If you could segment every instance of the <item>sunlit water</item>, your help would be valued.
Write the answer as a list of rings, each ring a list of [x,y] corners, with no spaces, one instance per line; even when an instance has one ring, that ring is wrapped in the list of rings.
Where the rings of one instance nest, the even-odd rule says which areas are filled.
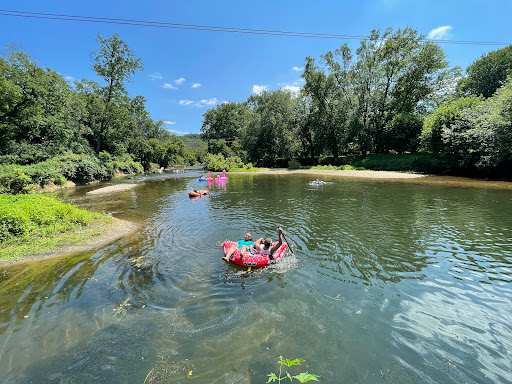
[[[60,196],[80,206],[112,213],[115,217],[140,223],[140,230],[107,246],[72,255],[32,263],[0,267],[0,381],[4,383],[265,383],[269,372],[278,372],[277,357],[306,359],[292,374],[308,371],[319,375],[323,383],[512,383],[512,188],[486,188],[484,184],[465,186],[444,183],[442,178],[407,181],[376,181],[351,178],[323,177],[331,184],[310,186],[311,175],[230,175],[227,185],[212,185],[212,196],[190,200],[186,191],[203,186],[197,179],[199,172],[136,178],[136,189],[108,196],[87,197],[85,193],[99,185],[77,188]],[[250,271],[222,262],[221,241],[241,239],[247,230],[257,237],[276,236],[276,225],[282,225],[292,248],[278,265]]]

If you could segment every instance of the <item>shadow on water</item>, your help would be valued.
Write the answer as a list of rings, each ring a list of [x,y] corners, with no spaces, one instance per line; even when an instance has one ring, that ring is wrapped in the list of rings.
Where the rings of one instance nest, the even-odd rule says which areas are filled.
[[[85,195],[89,187],[67,194],[67,198],[83,206],[111,212],[119,218],[137,221],[142,227],[137,234],[91,252],[0,268],[0,372],[7,372],[3,382],[59,382],[160,383],[164,382],[231,383],[267,382],[266,374],[277,369],[277,356],[307,359],[301,370],[320,374],[324,382],[394,383],[399,382],[509,382],[512,337],[507,319],[511,317],[512,299],[512,204],[508,190],[445,186],[433,183],[379,181],[324,177],[330,184],[312,188],[308,175],[231,175],[227,184],[212,184],[210,196],[194,200],[187,198],[190,188],[202,187],[194,173],[141,179],[135,189],[114,195],[92,198]],[[282,225],[295,251],[273,267],[249,271],[221,261],[221,241],[240,239],[248,230],[256,237],[276,237],[276,225]]]

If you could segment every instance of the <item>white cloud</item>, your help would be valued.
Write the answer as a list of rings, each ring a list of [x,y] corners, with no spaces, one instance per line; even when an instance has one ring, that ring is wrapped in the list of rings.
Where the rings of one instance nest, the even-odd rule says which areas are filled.
[[[430,31],[427,36],[427,39],[438,40],[440,40],[447,39],[449,34],[453,28],[452,26],[441,26]]]
[[[253,85],[252,91],[253,93],[258,95],[262,93],[267,90],[267,86],[265,85]]]
[[[164,124],[171,125],[175,125],[176,123],[177,122],[169,121],[164,121]]]
[[[292,96],[293,98],[297,98],[299,96],[301,88],[297,86],[294,86],[288,85],[281,88],[281,90],[289,92]]]
[[[163,78],[162,74],[158,72],[156,72],[154,73],[149,75],[150,79],[153,80],[162,80]]]
[[[301,71],[305,68],[303,67],[299,67],[296,66],[292,67],[292,70],[297,71]]]
[[[185,80],[186,79],[182,77],[173,81],[175,82],[175,83],[179,85],[181,85]]]
[[[169,83],[164,83],[164,85],[162,85],[163,88],[168,89],[178,89],[178,88]]]
[[[180,135],[189,134],[189,132],[178,131],[176,130],[168,129],[168,131],[177,135]]]
[[[201,87],[201,84],[199,83],[195,83],[190,87],[194,88],[197,88]]]
[[[201,104],[202,103],[206,105],[213,105],[217,103],[217,99],[215,98],[210,98],[212,99],[205,100],[201,100]]]
[[[66,81],[70,82],[74,80],[75,79],[71,76],[66,76],[65,79]]]
[[[216,98],[212,98],[210,99],[203,99],[199,101],[189,100],[180,100],[179,103],[181,105],[192,106],[199,107],[203,107],[217,104],[218,100]]]

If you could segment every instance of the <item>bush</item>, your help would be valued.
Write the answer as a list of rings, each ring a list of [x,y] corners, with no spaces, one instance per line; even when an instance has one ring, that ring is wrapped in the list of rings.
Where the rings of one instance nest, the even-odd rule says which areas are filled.
[[[237,169],[245,167],[240,157],[236,156],[233,156],[226,158],[221,154],[216,154],[207,153],[204,163],[204,167],[208,170],[213,171],[220,171],[225,170],[229,171],[233,169]]]
[[[301,165],[299,161],[295,159],[293,159],[288,162],[288,168],[291,169],[300,169],[301,167]]]
[[[149,165],[148,169],[146,169],[147,172],[152,173],[156,173],[158,172],[160,168],[159,164],[153,163],[150,162]]]
[[[54,184],[58,186],[62,186],[66,184],[66,178],[61,174],[59,174],[55,176],[53,180]]]
[[[97,218],[101,217],[101,214],[89,212],[75,207],[70,204],[60,202],[56,198],[44,195],[33,195],[0,195],[0,243],[10,240],[23,240],[26,236],[33,235],[46,237],[53,236],[58,233],[72,230],[78,227],[87,225]]]
[[[34,186],[30,177],[23,172],[20,167],[10,166],[2,166],[0,169],[0,192],[4,193],[19,194],[28,193],[34,191]]]

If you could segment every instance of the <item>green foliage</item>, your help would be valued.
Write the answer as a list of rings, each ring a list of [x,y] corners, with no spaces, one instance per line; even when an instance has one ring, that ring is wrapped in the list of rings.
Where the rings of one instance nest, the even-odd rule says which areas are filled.
[[[93,221],[101,217],[101,215],[76,208],[70,204],[63,203],[52,197],[43,195],[0,195],[0,243],[11,241],[23,242],[32,236],[45,237],[50,237],[62,232],[69,231],[81,226],[85,226],[89,224]]]
[[[155,173],[159,171],[160,167],[159,168],[159,164],[153,163],[149,163],[149,169],[148,167],[147,172],[151,173]]]
[[[31,192],[33,189],[33,184],[42,186],[42,187],[52,182],[56,185],[64,185],[68,179],[79,183],[84,183],[96,180],[102,180],[111,178],[120,173],[129,174],[143,173],[144,169],[140,163],[136,162],[127,154],[117,157],[104,152],[101,153],[99,158],[94,155],[80,154],[75,154],[70,152],[36,164],[20,166],[16,165],[0,165],[0,187],[3,192],[16,194]]]
[[[305,360],[298,358],[293,360],[285,359],[281,356],[279,358],[278,364],[280,364],[279,376],[274,373],[273,372],[267,375],[269,378],[267,382],[268,383],[277,381],[279,383],[284,380],[289,379],[291,382],[294,379],[298,380],[300,383],[304,383],[308,381],[318,381],[317,375],[307,373],[309,372],[301,373],[297,374],[299,375],[291,376],[288,369],[293,366],[300,365]],[[282,371],[283,366],[286,366],[285,372]]]
[[[467,77],[460,79],[458,86],[458,91],[464,96],[474,95],[477,96],[482,96],[486,98],[491,97],[495,93],[497,89],[504,85],[508,76],[512,74],[512,45],[486,54],[474,62],[466,69]]]
[[[31,178],[24,173],[21,168],[17,167],[4,166],[0,166],[0,193],[23,194],[32,192],[34,188]]]
[[[299,161],[295,159],[291,159],[288,163],[288,168],[291,169],[300,169],[302,167]]]
[[[509,76],[504,85],[495,92],[494,96],[484,99],[480,97],[471,96],[450,102],[442,106],[426,120],[422,134],[422,141],[424,148],[434,153],[440,153],[446,156],[451,156],[452,162],[450,168],[459,173],[472,174],[485,174],[500,177],[510,178],[512,167],[512,119],[511,107],[512,103],[512,76]]]
[[[463,98],[450,101],[440,107],[435,111],[425,120],[420,138],[422,147],[426,150],[435,154],[450,151],[450,143],[446,141],[447,132],[451,131],[453,126],[457,124],[464,117],[464,112],[476,107],[481,101],[479,97],[472,96]]]
[[[123,174],[135,174],[144,172],[143,166],[139,163],[134,161],[129,154],[125,154],[125,155],[117,157],[113,157],[108,161],[104,163],[104,165],[107,171],[109,176],[112,177],[120,173]]]
[[[226,158],[221,154],[216,155],[208,153],[203,165],[207,170],[214,171],[220,171],[225,170],[229,171],[233,169],[237,169],[244,168],[244,164],[240,158],[235,156]],[[252,163],[251,165],[248,169],[252,168]]]

